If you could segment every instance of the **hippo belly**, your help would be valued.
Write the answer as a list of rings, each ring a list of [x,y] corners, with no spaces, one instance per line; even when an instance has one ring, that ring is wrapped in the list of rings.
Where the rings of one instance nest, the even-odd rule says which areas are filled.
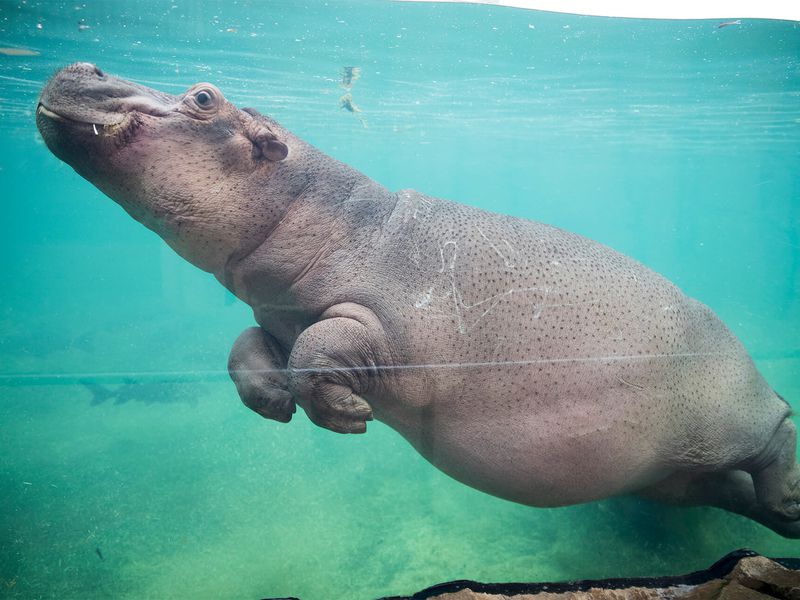
[[[407,391],[386,401],[371,399],[376,416],[404,434],[424,457],[455,478],[477,488],[508,499],[537,506],[572,504],[643,489],[683,467],[729,469],[760,450],[768,434],[758,416],[774,404],[772,428],[786,407],[769,401],[775,396],[758,375],[744,349],[707,307],[689,298],[667,280],[633,260],[599,244],[556,228],[447,204],[436,223],[462,223],[460,231],[436,231],[409,218],[395,235],[417,240],[407,258],[417,269],[407,276],[404,300],[375,299],[375,311],[386,305],[400,309],[381,318],[412,369],[395,375],[398,388]],[[395,244],[382,262],[400,262]],[[702,449],[695,458],[685,456],[685,445]]]

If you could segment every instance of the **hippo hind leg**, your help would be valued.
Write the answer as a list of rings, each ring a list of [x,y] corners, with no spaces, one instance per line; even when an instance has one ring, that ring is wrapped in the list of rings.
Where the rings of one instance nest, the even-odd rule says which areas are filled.
[[[760,506],[776,518],[795,523],[800,522],[800,469],[796,457],[797,429],[789,419],[785,418],[762,453],[748,470],[751,473],[756,497]]]
[[[642,496],[674,504],[694,506],[705,505],[713,506],[748,517],[772,529],[785,537],[800,538],[800,467],[796,459],[796,426],[786,417],[775,432],[772,438],[760,455],[746,466],[746,470],[729,470],[714,472],[680,471],[640,492]]]

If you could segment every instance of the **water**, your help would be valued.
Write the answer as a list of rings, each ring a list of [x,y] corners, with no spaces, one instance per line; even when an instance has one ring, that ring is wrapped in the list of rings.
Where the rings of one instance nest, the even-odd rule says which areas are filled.
[[[581,17],[483,6],[384,3],[184,2],[0,3],[0,46],[34,49],[38,56],[0,56],[0,188],[3,196],[0,243],[0,596],[12,598],[233,598],[294,595],[304,598],[367,598],[415,591],[436,582],[460,578],[513,581],[666,574],[701,569],[732,549],[747,546],[767,555],[799,555],[800,545],[751,522],[713,509],[676,509],[628,497],[561,509],[534,509],[499,500],[458,484],[429,465],[394,431],[374,422],[365,436],[340,436],[313,426],[301,412],[289,425],[263,421],[242,406],[224,370],[230,345],[253,317],[209,276],[179,259],[158,239],[46,150],[35,129],[33,112],[38,91],[55,69],[77,60],[96,62],[105,70],[174,93],[200,80],[213,81],[239,106],[255,106],[322,149],[393,189],[409,187],[493,210],[544,221],[604,242],[658,270],[714,309],[742,340],[773,387],[800,409],[800,29],[796,23],[750,20],[720,30],[715,21],[649,21]],[[349,65],[362,69],[350,92],[358,114],[340,109],[341,69]]]

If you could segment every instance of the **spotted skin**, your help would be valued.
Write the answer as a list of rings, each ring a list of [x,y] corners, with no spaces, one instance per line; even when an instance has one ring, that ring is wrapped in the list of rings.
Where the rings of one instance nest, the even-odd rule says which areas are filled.
[[[211,84],[200,84],[175,97],[106,75],[92,65],[80,62],[59,72],[42,92],[36,121],[49,148],[190,261],[209,272],[253,309],[257,326],[243,332],[232,350],[228,367],[244,404],[265,417],[287,423],[299,407],[318,425],[342,433],[363,433],[370,419],[379,419],[400,432],[431,463],[466,484],[504,498],[536,506],[560,506],[632,492],[681,504],[711,504],[757,520],[785,536],[800,537],[800,474],[796,461],[796,435],[788,404],[769,387],[738,340],[709,309],[645,266],[599,243],[544,224],[492,213],[408,190],[393,193],[349,167],[325,155],[253,109],[237,109]]]

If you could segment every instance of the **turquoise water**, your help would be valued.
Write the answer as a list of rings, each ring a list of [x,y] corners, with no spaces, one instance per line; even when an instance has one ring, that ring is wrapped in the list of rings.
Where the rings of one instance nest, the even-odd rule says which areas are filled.
[[[580,17],[483,6],[350,2],[176,2],[0,2],[0,47],[28,48],[38,55],[0,55],[0,257],[0,598],[256,598],[289,594],[308,599],[365,598],[413,592],[433,583],[457,578],[514,581],[667,574],[703,568],[730,550],[745,546],[770,555],[800,555],[800,545],[741,518],[713,509],[677,509],[629,497],[558,509],[532,509],[488,496],[453,481],[421,459],[397,433],[376,422],[365,436],[342,436],[313,426],[301,413],[288,425],[265,421],[242,406],[224,370],[230,345],[253,320],[249,310],[207,275],[179,259],[158,239],[47,151],[36,131],[33,114],[37,95],[50,73],[75,60],[95,62],[105,70],[175,94],[201,80],[214,82],[236,104],[256,107],[314,144],[394,190],[407,187],[501,212],[540,220],[589,236],[643,261],[713,308],[742,339],[770,383],[800,411],[800,26],[794,23],[751,20],[719,30],[717,21],[651,21]],[[350,89],[358,114],[340,109],[341,70],[348,65],[362,70]]]

